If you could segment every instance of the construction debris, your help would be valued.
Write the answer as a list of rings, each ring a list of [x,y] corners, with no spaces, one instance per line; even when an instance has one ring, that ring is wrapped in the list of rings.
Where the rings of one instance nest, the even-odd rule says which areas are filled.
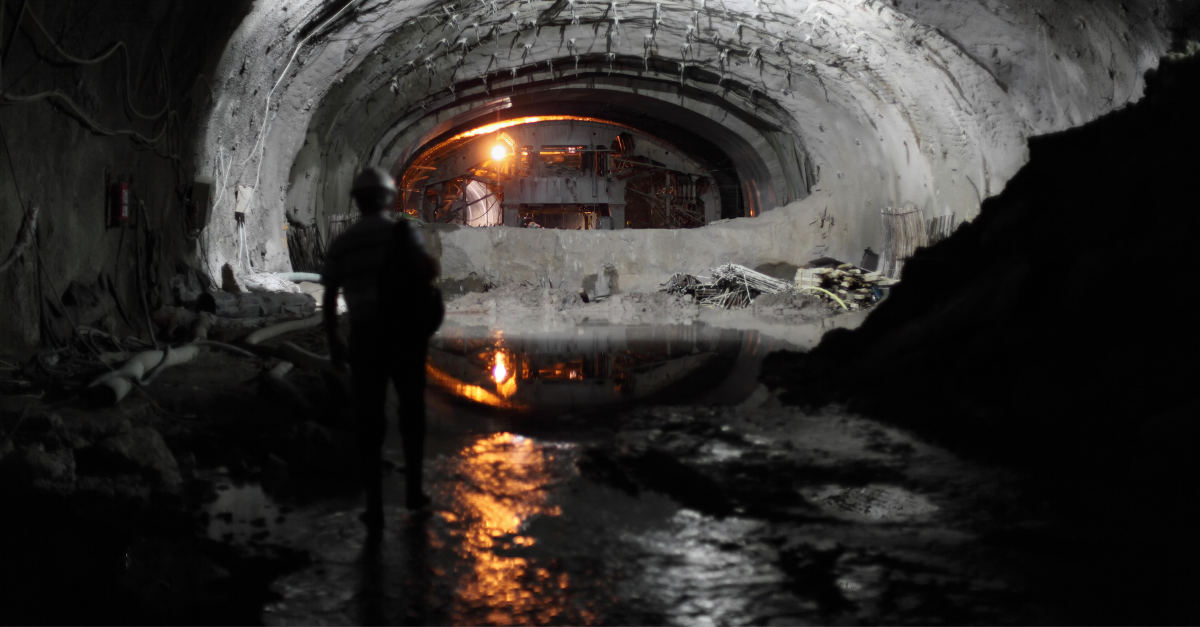
[[[846,263],[830,267],[806,267],[798,270],[796,276],[797,289],[810,292],[824,299],[839,302],[847,309],[859,309],[869,307],[885,295],[885,290],[899,281],[885,277],[883,273],[865,270]]]
[[[704,283],[695,276],[684,273],[673,274],[659,291],[680,295],[691,295],[698,305],[717,307],[726,309],[748,307],[762,294],[806,293],[817,296],[835,307],[847,310],[865,308],[882,298],[884,289],[898,281],[884,277],[882,273],[869,271],[845,263],[830,267],[808,267],[797,270],[795,283],[777,279],[736,264],[728,263],[711,270],[711,283]]]
[[[154,321],[165,336],[175,339],[185,339],[189,337],[186,330],[191,330],[191,337],[198,339],[208,339],[211,334],[216,334],[226,339],[241,336],[270,325],[297,319],[295,314],[286,312],[273,314],[267,316],[243,317],[218,316],[207,312],[196,312],[183,307],[163,307],[154,313]]]
[[[693,295],[698,305],[718,307],[726,309],[749,306],[759,294],[775,294],[795,291],[795,286],[786,281],[779,280],[737,264],[728,263],[710,270],[712,282],[708,284],[702,283],[697,277],[682,273],[675,274],[664,284],[660,291],[682,295]]]

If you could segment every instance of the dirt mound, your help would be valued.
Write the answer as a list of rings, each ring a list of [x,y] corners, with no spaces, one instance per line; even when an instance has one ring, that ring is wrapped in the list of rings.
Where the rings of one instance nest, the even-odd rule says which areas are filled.
[[[645,293],[635,292],[618,294],[585,304],[577,293],[554,288],[509,284],[484,293],[467,294],[447,303],[447,315],[457,322],[477,322],[514,329],[527,327],[572,326],[588,320],[627,325],[656,324],[664,325],[688,324],[701,318],[718,326],[725,324],[741,327],[758,323],[766,325],[802,325],[820,321],[839,314],[816,297],[797,294],[760,295],[749,308],[727,310],[697,305],[693,296],[657,292]]]
[[[776,323],[801,324],[818,321],[838,314],[823,301],[817,297],[805,294],[789,293],[785,292],[778,294],[765,294],[757,298],[752,304],[749,309],[755,317]]]

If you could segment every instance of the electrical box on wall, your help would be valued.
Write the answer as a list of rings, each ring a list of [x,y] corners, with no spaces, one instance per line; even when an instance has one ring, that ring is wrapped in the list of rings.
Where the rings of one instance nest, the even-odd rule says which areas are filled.
[[[235,217],[240,221],[244,221],[246,213],[249,213],[254,189],[246,186],[238,185],[236,193]]]
[[[126,225],[129,221],[132,203],[130,185],[123,177],[119,177],[116,181],[111,183],[109,187],[110,192],[109,203],[109,227],[118,227]]]

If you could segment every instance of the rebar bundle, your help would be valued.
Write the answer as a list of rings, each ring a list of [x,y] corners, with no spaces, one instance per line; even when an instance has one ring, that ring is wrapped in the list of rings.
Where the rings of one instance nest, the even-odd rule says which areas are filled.
[[[291,225],[287,233],[289,254],[292,264],[293,271],[298,272],[320,273],[323,269],[325,248],[318,229],[315,225],[308,227]]]
[[[795,291],[794,285],[790,282],[777,279],[736,264],[728,263],[710,271],[714,282],[716,286],[742,287],[747,291],[754,291],[759,293],[774,294],[790,291]]]
[[[701,285],[700,281],[695,277],[691,275],[683,273],[674,273],[663,286],[662,291],[681,295],[684,294],[694,293],[697,287]]]
[[[724,308],[747,307],[761,294],[773,294],[796,291],[794,285],[786,281],[779,280],[737,264],[728,263],[711,270],[712,283],[703,284],[697,277],[682,273],[676,273],[662,286],[661,291],[682,295],[691,294],[699,305]]]

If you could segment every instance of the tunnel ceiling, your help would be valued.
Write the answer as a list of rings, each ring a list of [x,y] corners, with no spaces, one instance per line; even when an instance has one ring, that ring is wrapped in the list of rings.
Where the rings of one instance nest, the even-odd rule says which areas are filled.
[[[596,115],[639,127],[681,145],[691,140],[670,138],[671,127],[686,127],[740,161],[762,160],[749,176],[765,209],[804,197],[810,188],[865,233],[884,206],[912,203],[931,213],[973,218],[982,199],[998,192],[1027,159],[1026,138],[1075,126],[1140,97],[1143,73],[1169,48],[1174,4],[1166,0],[1016,2],[983,0],[811,1],[724,0],[603,2],[531,0],[409,3],[376,0],[285,2],[259,1],[229,42],[212,86],[213,106],[196,148],[197,162],[218,181],[216,216],[208,235],[210,269],[234,255],[236,240],[229,214],[235,184],[255,188],[249,236],[261,241],[267,270],[287,267],[286,249],[277,233],[286,212],[301,222],[350,209],[347,188],[354,171],[369,163],[397,169],[429,141],[478,120],[533,111]]]

